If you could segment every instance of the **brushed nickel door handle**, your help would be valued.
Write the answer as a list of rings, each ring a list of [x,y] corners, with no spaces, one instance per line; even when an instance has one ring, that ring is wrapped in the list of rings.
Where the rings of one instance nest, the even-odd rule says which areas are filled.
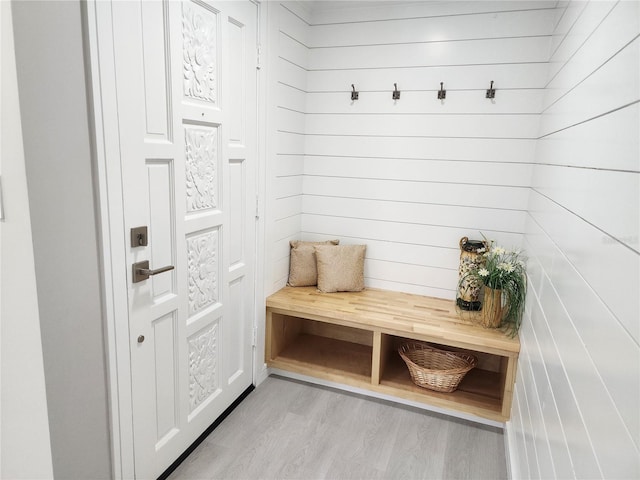
[[[143,281],[147,279],[151,276],[166,272],[174,269],[175,267],[172,265],[167,266],[156,269],[149,269],[149,260],[135,263],[132,265],[133,275],[133,283],[137,283]]]

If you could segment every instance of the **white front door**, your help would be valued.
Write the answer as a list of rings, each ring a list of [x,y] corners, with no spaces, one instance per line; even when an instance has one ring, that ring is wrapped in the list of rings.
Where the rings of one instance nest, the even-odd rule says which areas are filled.
[[[251,384],[254,299],[256,164],[256,5],[248,1],[221,2],[200,0],[168,1],[131,1],[95,2],[99,41],[110,42],[113,57],[103,56],[99,62],[102,77],[114,76],[120,158],[106,160],[120,163],[126,265],[128,282],[128,315],[135,478],[156,478]],[[149,270],[176,267],[135,283],[135,263],[149,261]],[[134,234],[132,228],[148,226],[147,245]],[[121,199],[110,200],[110,209]]]

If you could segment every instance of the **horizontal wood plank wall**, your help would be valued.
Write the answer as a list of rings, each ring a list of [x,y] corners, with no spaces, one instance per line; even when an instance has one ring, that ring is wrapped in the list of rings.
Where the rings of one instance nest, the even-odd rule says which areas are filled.
[[[275,154],[269,159],[271,176],[269,180],[271,191],[269,210],[273,224],[272,229],[271,261],[268,267],[271,281],[267,289],[269,294],[283,287],[287,283],[289,263],[289,241],[300,238],[301,232],[305,129],[306,115],[307,76],[309,57],[308,51],[310,14],[303,2],[282,2],[268,7],[276,19],[274,23],[277,30],[270,38],[276,39],[277,45],[273,54],[276,68],[275,91],[275,126],[272,131],[276,141]]]
[[[509,246],[520,246],[525,228],[526,212],[545,83],[556,2],[418,2],[396,5],[314,10],[305,47],[297,44],[290,47],[308,55],[305,115],[296,108],[282,109],[281,122],[287,132],[303,133],[305,145],[301,227],[304,240],[338,238],[345,244],[367,244],[366,285],[446,298],[455,298],[460,237],[481,238],[481,232]],[[484,97],[492,79],[497,90],[494,102]],[[442,103],[436,96],[442,80],[448,96]],[[358,101],[350,101],[351,83],[360,92]],[[399,101],[391,100],[395,82],[402,95]]]
[[[512,418],[507,428],[513,478],[640,478],[640,328],[639,311],[640,247],[639,243],[640,195],[639,101],[640,97],[640,4],[634,1],[588,2],[571,1],[561,11],[552,42],[550,68],[546,88],[525,233],[525,247],[529,255],[530,290],[521,339],[522,344]]]

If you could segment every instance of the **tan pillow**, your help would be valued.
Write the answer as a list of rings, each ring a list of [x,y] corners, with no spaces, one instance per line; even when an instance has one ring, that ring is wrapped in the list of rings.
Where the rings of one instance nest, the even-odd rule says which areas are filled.
[[[330,241],[318,242],[294,241],[290,241],[290,269],[288,285],[296,287],[307,286],[312,286],[317,284],[317,279],[316,258],[314,248],[317,245],[335,246],[339,244],[339,240],[328,240]]]
[[[315,246],[318,276],[318,289],[323,292],[354,291],[362,291],[364,288],[364,261],[366,249],[366,245],[344,245],[331,247],[325,246]]]

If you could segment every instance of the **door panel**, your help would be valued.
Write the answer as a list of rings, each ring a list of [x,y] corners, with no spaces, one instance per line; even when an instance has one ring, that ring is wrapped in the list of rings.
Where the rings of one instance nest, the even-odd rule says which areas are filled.
[[[122,181],[129,286],[128,291],[135,468],[137,478],[157,478],[252,382],[255,222],[252,208],[256,192],[256,5],[250,2],[168,1],[112,1],[111,5],[114,64],[100,66],[114,69],[118,108],[118,119]],[[148,259],[152,270],[172,264],[176,268],[133,284],[131,264]],[[131,227],[149,226],[148,246],[132,245],[128,236]]]

